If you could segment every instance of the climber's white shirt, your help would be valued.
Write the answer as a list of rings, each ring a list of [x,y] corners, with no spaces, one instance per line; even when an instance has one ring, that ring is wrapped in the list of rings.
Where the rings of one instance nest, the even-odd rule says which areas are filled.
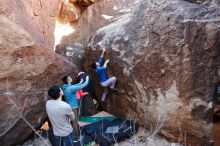
[[[70,121],[74,120],[75,117],[73,112],[69,104],[66,103],[58,99],[59,100],[48,100],[46,104],[46,111],[49,118],[51,122],[53,128],[53,132],[55,136],[66,136],[70,134],[73,130],[72,125],[71,127]]]

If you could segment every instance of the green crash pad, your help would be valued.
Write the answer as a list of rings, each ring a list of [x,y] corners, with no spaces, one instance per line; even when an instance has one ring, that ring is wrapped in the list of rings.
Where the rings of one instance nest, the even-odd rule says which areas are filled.
[[[82,117],[78,120],[81,122],[91,123],[95,123],[100,121],[104,119],[107,120],[111,121],[117,118],[114,116],[110,116],[112,117]]]

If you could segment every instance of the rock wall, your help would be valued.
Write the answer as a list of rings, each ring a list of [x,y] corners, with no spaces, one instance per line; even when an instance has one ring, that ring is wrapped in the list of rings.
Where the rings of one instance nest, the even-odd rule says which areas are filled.
[[[18,0],[14,1],[10,0],[8,1],[0,0],[0,59],[0,137],[0,145],[14,145],[22,142],[34,131],[30,128],[30,124],[34,128],[38,128],[45,119],[46,118],[45,105],[47,98],[47,88],[55,84],[61,84],[61,78],[66,74],[76,75],[78,71],[77,67],[75,65],[68,63],[67,60],[53,52],[55,22],[59,13],[62,1],[61,0],[39,1]]]
[[[96,86],[100,87],[97,77],[91,70],[90,65],[91,62],[97,60],[101,52],[98,46],[108,48],[107,57],[111,59],[108,71],[109,74],[117,76],[119,94],[110,93],[108,106],[105,108],[115,114],[123,116],[132,117],[137,120],[143,125],[147,127],[153,127],[155,134],[161,128],[169,131],[176,132],[180,130],[201,139],[199,144],[203,144],[212,138],[212,124],[210,121],[209,115],[205,110],[207,103],[213,96],[214,86],[219,80],[220,19],[220,14],[218,9],[210,8],[206,6],[178,0],[169,1],[161,0],[156,1],[144,1],[133,13],[128,13],[113,23],[98,30],[95,35],[90,41],[85,55],[86,59],[85,66],[87,70],[90,70],[93,78],[96,82]],[[97,91],[103,91],[98,87]]]
[[[94,1],[94,3],[90,5],[85,9],[81,9],[81,13],[79,18],[73,24],[72,22],[72,27],[73,27],[75,31],[71,34],[62,38],[62,43],[69,43],[73,41],[78,43],[87,44],[88,40],[95,34],[96,30],[109,24],[115,21],[121,17],[122,15],[131,11],[143,0],[96,0],[98,1]],[[83,4],[82,3],[78,5],[82,8]],[[60,15],[64,15],[66,14],[62,14]],[[60,12],[63,13],[65,12]]]
[[[0,129],[0,145],[10,145],[18,143],[24,141],[33,131],[30,127],[24,120],[24,118],[35,128],[39,127],[43,120],[45,120],[46,115],[45,110],[45,103],[48,98],[47,95],[47,88],[55,84],[61,84],[61,77],[68,73],[71,74],[77,73],[77,67],[64,61],[53,52],[53,51],[46,48],[42,45],[36,42],[34,38],[28,32],[5,17],[1,16],[0,31],[1,29],[0,38],[1,41],[0,46],[0,58],[1,62],[0,81]]]
[[[60,10],[62,2],[62,0],[54,0],[40,1],[42,0],[37,1],[31,0],[33,1],[27,0],[10,0],[4,1],[6,0],[0,0],[0,14],[7,17],[12,21],[20,26],[21,26],[31,34],[35,40],[39,42],[43,42],[48,48],[53,48],[54,42],[54,32],[56,20]]]
[[[63,1],[62,5],[60,10],[58,19],[60,23],[66,24],[67,23],[75,23],[73,22],[77,21],[81,14],[81,10],[79,6],[68,1]]]
[[[98,46],[104,47],[108,49],[107,55],[110,59],[109,74],[117,75],[119,94],[110,93],[109,99],[106,110],[115,114],[132,118],[139,121],[143,126],[151,127],[154,135],[162,129],[179,133],[180,129],[189,135],[200,138],[200,144],[206,144],[212,137],[212,125],[208,114],[205,110],[207,103],[213,96],[214,84],[219,82],[220,23],[219,2],[215,0],[201,0],[197,1],[191,0],[159,0],[151,1],[137,0],[133,1],[129,0],[84,0],[80,1],[72,0],[66,5],[60,0],[38,1],[18,0],[14,1],[10,0],[6,1],[0,0],[0,93],[0,145],[12,145],[22,142],[31,134],[32,130],[27,122],[35,128],[40,126],[41,122],[45,119],[45,103],[48,97],[46,91],[48,87],[54,84],[60,84],[60,78],[65,74],[75,74],[78,70],[75,65],[67,63],[71,61],[53,53],[54,37],[54,31],[57,18],[63,23],[72,23],[73,33],[63,38],[64,46],[55,51],[68,57],[67,50],[71,55],[70,60],[80,67],[84,46],[76,44],[70,44],[74,41],[85,44],[89,41],[86,53],[85,67],[91,74],[95,82],[99,97],[102,91],[100,87],[96,76],[89,66],[91,62],[96,60],[101,52]],[[74,12],[70,12],[73,8],[70,3],[78,4]],[[84,8],[78,8],[81,4]]]

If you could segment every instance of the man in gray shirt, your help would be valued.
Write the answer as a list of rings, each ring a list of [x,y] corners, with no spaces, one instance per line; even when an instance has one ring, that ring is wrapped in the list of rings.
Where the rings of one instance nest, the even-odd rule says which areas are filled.
[[[74,114],[70,105],[65,102],[62,101],[63,92],[62,91],[58,86],[53,86],[48,90],[48,94],[52,99],[47,101],[46,106],[46,111],[53,128],[53,133],[55,137],[55,146],[73,146],[73,129],[71,124],[70,121],[73,121],[75,118]]]

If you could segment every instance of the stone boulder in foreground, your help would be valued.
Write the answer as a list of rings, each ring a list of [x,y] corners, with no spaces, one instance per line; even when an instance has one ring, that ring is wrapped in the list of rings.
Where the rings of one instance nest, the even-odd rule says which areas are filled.
[[[68,73],[73,75],[78,72],[76,66],[72,65],[67,62],[63,61],[60,57],[56,55],[52,49],[45,48],[43,44],[36,43],[34,38],[24,29],[8,19],[8,18],[1,16],[0,19],[0,68],[0,129],[0,145],[13,145],[24,141],[33,132],[29,125],[25,122],[27,122],[35,128],[41,126],[42,121],[46,119],[45,104],[48,98],[47,93],[47,88],[55,84],[60,85],[61,83],[61,78]]]
[[[110,58],[110,63],[108,68],[109,74],[117,76],[118,82],[117,88],[119,89],[119,94],[110,93],[108,104],[106,109],[115,114],[130,117],[134,120],[138,120],[142,125],[151,128],[155,134],[162,129],[172,132],[168,134],[182,133],[186,133],[186,136],[199,138],[198,144],[203,144],[212,139],[212,123],[209,115],[205,110],[209,101],[213,95],[215,85],[219,80],[220,24],[220,14],[218,10],[201,5],[178,0],[168,1],[159,0],[155,2],[149,1],[143,2],[133,13],[129,13],[113,23],[98,30],[95,35],[90,41],[85,55],[86,59],[85,67],[90,70],[90,63],[96,60],[101,52],[98,46],[108,48],[107,57]],[[91,71],[94,80],[96,80],[96,86],[100,87],[97,76]],[[98,88],[99,94],[99,98],[101,95],[102,88]]]

